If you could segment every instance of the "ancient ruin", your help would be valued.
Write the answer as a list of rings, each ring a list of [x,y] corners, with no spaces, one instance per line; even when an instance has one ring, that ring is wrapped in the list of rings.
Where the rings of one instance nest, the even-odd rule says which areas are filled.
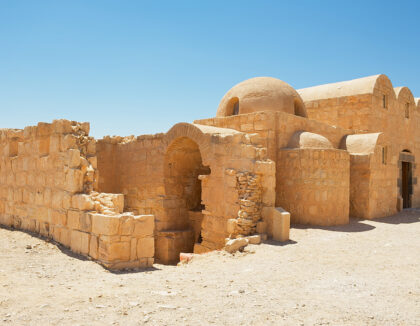
[[[265,237],[287,241],[289,216],[292,223],[316,225],[336,225],[349,223],[349,216],[368,219],[391,215],[404,208],[420,206],[420,196],[415,159],[420,153],[420,99],[415,99],[407,87],[395,88],[385,74],[348,81],[296,90],[286,83],[274,78],[263,77],[247,80],[230,89],[221,101],[215,117],[188,123],[175,124],[167,133],[124,137],[114,136],[96,140],[89,136],[89,124],[63,120],[44,123],[22,129],[1,129],[0,134],[0,224],[34,232],[53,239],[77,253],[88,256],[111,269],[150,267],[155,262],[172,264],[178,262],[180,252],[202,253],[223,248],[230,239],[245,239],[254,243]]]

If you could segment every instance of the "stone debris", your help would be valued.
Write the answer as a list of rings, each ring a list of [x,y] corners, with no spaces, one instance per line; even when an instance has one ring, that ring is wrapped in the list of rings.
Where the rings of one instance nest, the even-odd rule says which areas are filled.
[[[233,253],[237,252],[235,251],[240,251],[248,245],[248,239],[244,238],[238,238],[236,239],[229,239],[226,243],[224,249],[226,251],[232,254]]]

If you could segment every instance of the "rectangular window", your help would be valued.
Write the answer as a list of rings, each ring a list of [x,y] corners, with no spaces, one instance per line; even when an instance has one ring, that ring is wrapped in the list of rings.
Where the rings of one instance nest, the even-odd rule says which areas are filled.
[[[388,107],[388,99],[387,95],[383,95],[383,100],[382,98],[383,102],[383,108],[387,109]]]
[[[382,147],[382,164],[386,165],[387,163],[387,146],[383,146],[385,147]]]
[[[408,103],[406,103],[405,108],[405,118],[409,119],[410,115],[409,108],[410,104]]]

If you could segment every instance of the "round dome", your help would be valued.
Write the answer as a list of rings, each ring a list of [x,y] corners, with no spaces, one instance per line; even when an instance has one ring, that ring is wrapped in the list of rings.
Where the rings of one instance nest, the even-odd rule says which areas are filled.
[[[309,132],[303,131],[299,131],[294,133],[290,139],[287,148],[298,148],[303,149],[307,148],[318,149],[332,149],[333,147],[331,143],[328,139],[321,135]]]
[[[285,82],[275,78],[269,77],[259,77],[246,80],[236,85],[228,91],[222,99],[219,105],[216,116],[219,117],[224,117],[233,115],[250,113],[260,111],[279,111],[301,116],[307,117],[305,106],[300,96],[295,89]]]

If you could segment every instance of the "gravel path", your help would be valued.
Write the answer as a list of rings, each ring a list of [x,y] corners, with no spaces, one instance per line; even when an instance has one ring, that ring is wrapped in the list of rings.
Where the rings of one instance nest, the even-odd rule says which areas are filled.
[[[178,266],[155,265],[153,270],[125,273],[112,273],[93,262],[74,255],[69,251],[27,233],[0,228],[0,324],[9,325],[250,325],[420,325],[420,210],[412,209],[394,216],[372,221],[353,220],[351,224],[343,227],[315,228],[296,227],[291,230],[291,240],[286,245],[270,242],[257,246],[249,246],[246,252],[232,256],[223,252],[215,252],[195,258],[189,264]]]

